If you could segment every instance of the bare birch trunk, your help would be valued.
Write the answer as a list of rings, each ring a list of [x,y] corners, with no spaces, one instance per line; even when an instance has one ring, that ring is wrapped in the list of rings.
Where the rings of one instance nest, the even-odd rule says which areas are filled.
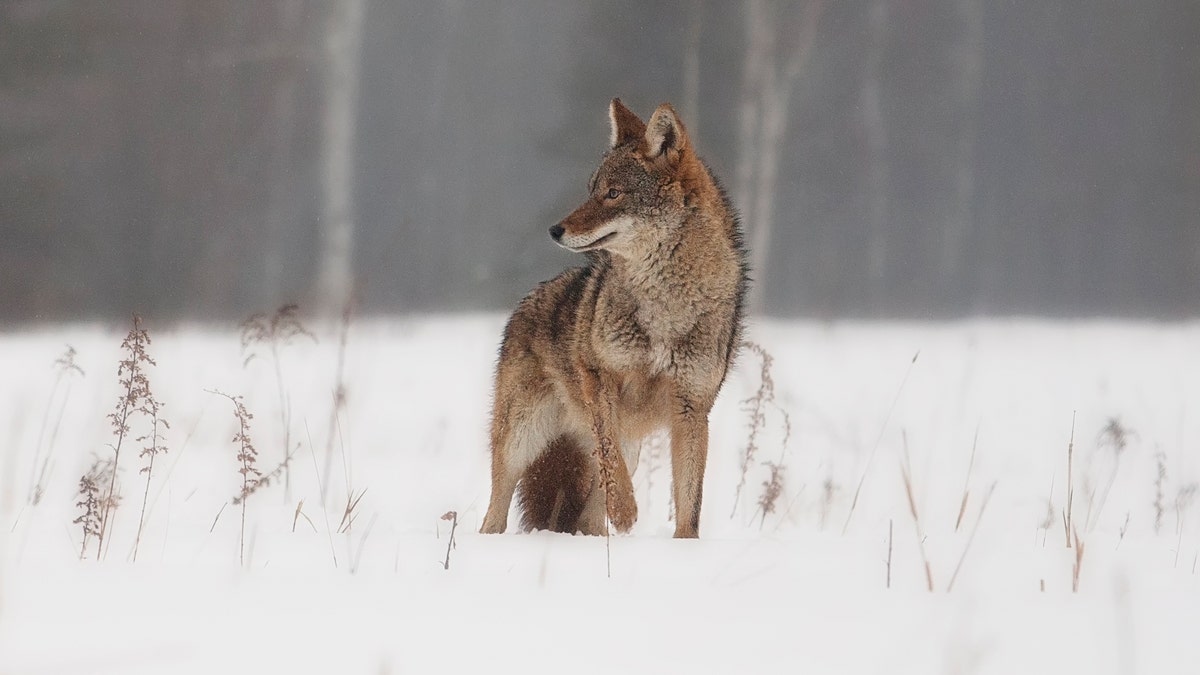
[[[322,160],[323,210],[319,228],[320,250],[317,302],[321,313],[335,318],[351,296],[353,277],[354,226],[353,197],[353,163],[359,76],[365,0],[339,0],[329,6],[324,58],[325,102],[322,124],[323,145]]]
[[[744,99],[739,128],[740,152],[738,176],[743,222],[749,234],[751,272],[756,280],[750,291],[749,306],[751,314],[763,311],[764,290],[769,279],[768,256],[771,246],[781,153],[786,137],[789,107],[794,86],[803,70],[815,42],[816,30],[823,7],[822,0],[811,0],[803,7],[799,28],[781,73],[777,62],[781,47],[779,33],[788,29],[780,24],[780,11],[763,0],[751,0],[747,4],[747,60],[744,71],[744,86],[750,87],[750,95]]]
[[[961,283],[964,243],[973,227],[973,203],[975,191],[975,176],[974,163],[977,114],[982,85],[983,65],[983,0],[959,0],[958,5],[962,33],[955,51],[955,91],[957,95],[961,124],[956,141],[954,184],[955,188],[953,208],[943,224],[939,263],[943,284]]]
[[[748,0],[745,5],[745,59],[743,63],[742,82],[738,112],[738,162],[734,193],[735,206],[740,210],[743,227],[748,231],[754,231],[755,221],[753,201],[760,122],[760,80],[768,67],[775,67],[767,61],[773,50],[773,33],[766,0]],[[752,260],[752,274],[761,281],[761,274]]]
[[[692,0],[689,22],[683,61],[683,88],[681,113],[687,122],[689,134],[694,138],[698,137],[700,120],[699,97],[700,69],[700,49],[703,30],[704,0]]]
[[[886,42],[889,9],[887,0],[874,0],[869,10],[868,19],[869,39],[861,93],[863,122],[867,146],[868,239],[867,246],[867,271],[869,276],[873,309],[880,310],[883,279],[887,272],[889,199],[888,195],[890,180],[887,153],[887,138],[882,109],[882,89],[880,73]]]
[[[263,279],[258,307],[273,308],[284,304],[284,270],[286,266],[286,244],[290,212],[287,206],[289,191],[289,165],[291,161],[296,117],[296,93],[302,56],[298,53],[281,60],[279,81],[273,92],[271,106],[273,119],[269,171],[270,184],[265,227],[267,240],[263,260]],[[300,39],[301,13],[302,7],[297,3],[284,3],[281,7],[281,21],[280,36],[283,43],[294,43]]]

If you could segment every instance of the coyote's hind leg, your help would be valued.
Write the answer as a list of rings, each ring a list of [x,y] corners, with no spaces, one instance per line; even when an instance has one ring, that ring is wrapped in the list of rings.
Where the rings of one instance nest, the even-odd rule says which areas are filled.
[[[556,429],[557,412],[555,407],[543,398],[526,409],[513,405],[498,405],[492,424],[492,484],[489,505],[480,532],[486,534],[503,533],[507,527],[508,514],[517,484],[530,466],[545,450],[550,440],[559,434]]]

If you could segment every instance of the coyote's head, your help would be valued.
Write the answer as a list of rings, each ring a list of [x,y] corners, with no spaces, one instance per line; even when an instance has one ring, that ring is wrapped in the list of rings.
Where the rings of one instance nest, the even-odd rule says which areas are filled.
[[[687,190],[694,185],[697,173],[707,175],[700,167],[683,126],[670,104],[661,104],[646,124],[616,98],[610,104],[611,137],[609,149],[588,185],[589,198],[558,224],[550,228],[550,236],[563,247],[578,252],[604,249],[625,257],[633,257],[662,238],[663,231],[681,223],[686,211]]]

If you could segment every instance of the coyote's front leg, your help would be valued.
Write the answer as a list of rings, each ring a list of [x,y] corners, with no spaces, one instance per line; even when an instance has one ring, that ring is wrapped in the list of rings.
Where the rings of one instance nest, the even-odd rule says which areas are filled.
[[[596,452],[600,466],[600,486],[604,491],[602,496],[605,500],[608,519],[619,532],[629,532],[637,518],[637,509],[631,477],[620,447],[613,437],[616,426],[614,417],[616,386],[611,377],[594,368],[582,367],[580,371],[583,397],[592,421],[592,430],[596,443]]]
[[[670,427],[670,441],[672,472],[672,482],[676,521],[675,538],[698,538],[698,532],[708,445],[708,413],[711,405],[689,400],[685,397],[677,397]]]

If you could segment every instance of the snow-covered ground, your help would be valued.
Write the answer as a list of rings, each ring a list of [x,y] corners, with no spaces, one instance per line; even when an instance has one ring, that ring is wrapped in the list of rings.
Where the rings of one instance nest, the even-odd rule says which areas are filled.
[[[746,351],[714,410],[700,541],[670,540],[669,461],[661,443],[646,443],[636,476],[641,518],[631,534],[604,539],[544,534],[477,535],[488,496],[487,426],[491,375],[503,317],[490,315],[356,322],[350,329],[345,366],[346,405],[330,428],[339,351],[335,326],[279,348],[279,381],[269,349],[246,364],[236,329],[150,326],[151,385],[170,425],[152,476],[137,561],[131,560],[146,483],[136,442],[123,446],[118,481],[122,498],[100,563],[91,543],[82,562],[78,482],[94,459],[112,457],[110,413],[118,402],[117,366],[124,329],[83,326],[0,334],[0,673],[213,673],[634,672],[981,673],[1200,673],[1200,495],[1200,324],[1067,323],[999,320],[941,324],[756,322],[748,335],[772,355],[777,408],[770,408],[740,497],[736,498],[750,417],[743,404],[760,386],[758,357]],[[290,411],[290,486],[282,478],[246,500],[244,563],[239,563],[241,507],[230,503],[241,487],[232,404],[211,390],[244,396],[262,471],[273,469],[285,457],[280,383]],[[764,516],[756,506],[770,472],[766,462],[783,464],[784,486],[775,511]],[[1065,547],[1069,444],[1074,416],[1071,519],[1082,549]],[[69,343],[83,375],[54,365]],[[457,511],[459,524],[445,570],[451,523],[440,517]],[[911,512],[902,470],[906,456],[918,519]],[[358,499],[350,528],[340,526],[349,494]],[[40,504],[27,504],[46,461]],[[135,419],[131,436],[147,433]]]

